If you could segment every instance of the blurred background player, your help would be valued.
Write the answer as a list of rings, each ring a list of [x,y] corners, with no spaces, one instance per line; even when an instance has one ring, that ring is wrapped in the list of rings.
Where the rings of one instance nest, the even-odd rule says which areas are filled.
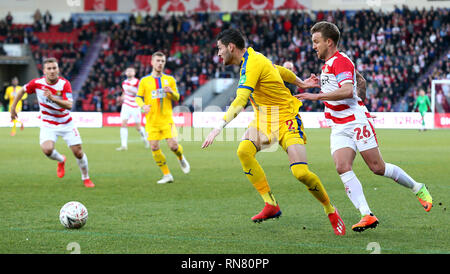
[[[121,97],[122,103],[121,111],[120,115],[122,122],[120,130],[121,146],[115,150],[127,150],[128,136],[128,121],[131,116],[135,123],[135,127],[141,136],[141,138],[144,142],[146,148],[149,148],[149,144],[145,130],[141,125],[141,110],[136,102],[136,96],[138,91],[139,79],[135,77],[137,71],[132,67],[128,67],[125,72],[127,79],[123,81],[122,86],[123,92]]]
[[[422,121],[422,126],[420,130],[418,131],[424,131],[426,130],[425,125],[425,118],[424,120],[425,114],[430,107],[431,109],[431,104],[428,96],[426,95],[424,90],[422,88],[419,92],[419,96],[417,98],[415,103],[413,107],[413,111],[415,111],[417,107],[420,113]]]
[[[48,158],[58,161],[57,172],[57,176],[61,178],[65,176],[65,167],[66,157],[55,150],[55,142],[60,135],[70,148],[77,160],[81,173],[81,177],[83,182],[86,187],[93,187],[95,186],[89,177],[88,170],[88,159],[81,146],[82,141],[78,130],[74,124],[69,110],[71,109],[73,104],[72,97],[72,89],[69,81],[59,76],[60,71],[56,58],[48,58],[43,61],[43,69],[44,77],[34,79],[28,83],[18,91],[10,110],[12,119],[17,119],[16,106],[23,96],[25,92],[29,94],[36,93],[37,98],[39,103],[41,120],[40,133],[40,145],[43,152]]]
[[[432,198],[424,184],[418,183],[399,167],[393,164],[385,163],[380,153],[371,117],[363,103],[357,94],[357,77],[361,77],[355,70],[353,62],[345,54],[338,52],[337,47],[340,37],[340,32],[336,25],[323,21],[314,25],[311,29],[313,48],[317,54],[318,58],[325,61],[321,74],[321,92],[317,94],[304,93],[294,96],[302,100],[324,101],[325,107],[324,113],[328,124],[331,128],[330,143],[331,153],[338,173],[345,187],[346,193],[354,205],[359,210],[362,217],[359,223],[352,226],[352,230],[361,232],[369,228],[374,228],[380,223],[371,211],[365,198],[361,184],[352,169],[353,163],[358,150],[371,171],[378,175],[390,178],[399,184],[410,189],[415,194],[426,211],[430,211],[432,206]]]
[[[172,101],[179,101],[180,95],[178,92],[175,78],[169,75],[163,73],[166,62],[166,58],[163,52],[155,52],[152,56],[151,60],[152,70],[151,74],[142,78],[140,82],[136,99],[137,104],[141,107],[146,116],[146,129],[153,157],[156,163],[161,169],[163,176],[157,183],[162,184],[175,181],[167,164],[165,156],[160,148],[159,141],[165,139],[169,147],[176,155],[182,170],[186,174],[190,172],[190,166],[183,153],[183,147],[178,143],[176,138],[178,134],[173,120],[172,111]]]
[[[224,117],[205,139],[201,148],[205,148],[212,144],[215,138],[227,124],[237,116],[250,100],[255,113],[255,118],[249,125],[238,148],[237,153],[244,172],[249,180],[264,200],[265,205],[260,213],[252,217],[252,221],[259,222],[279,217],[282,213],[269,185],[264,171],[256,159],[256,153],[262,149],[278,141],[279,145],[285,150],[288,155],[291,171],[295,178],[304,184],[308,190],[322,205],[332,225],[335,235],[345,235],[345,226],[336,208],[331,205],[328,195],[318,176],[309,170],[306,155],[306,136],[304,132],[302,121],[298,113],[302,103],[293,97],[285,86],[283,81],[294,83],[301,88],[307,88],[318,87],[318,79],[313,77],[303,81],[289,70],[280,66],[276,66],[267,58],[250,47],[246,48],[244,36],[236,29],[228,29],[219,34],[217,40],[218,54],[222,59],[224,65],[240,65],[240,78],[235,98]]]
[[[285,81],[284,82],[285,86],[288,88],[292,96],[298,93],[297,90],[297,86],[293,84],[289,83]],[[289,61],[287,61],[283,63],[283,67],[286,68],[295,73],[295,67],[293,63]]]
[[[9,100],[9,111],[11,111],[11,108],[20,88],[21,90],[21,86],[19,86],[19,82],[17,77],[13,77],[11,81],[11,86],[7,87],[5,93],[4,98],[5,100]],[[12,120],[13,124],[11,132],[11,136],[15,136],[16,132],[16,127],[17,123],[21,123],[21,130],[23,130],[24,126],[22,122],[20,122],[17,117],[17,119]],[[16,110],[15,110],[17,114],[22,111],[22,101],[26,99],[27,98],[27,94],[23,94],[25,95],[18,101],[16,106]]]

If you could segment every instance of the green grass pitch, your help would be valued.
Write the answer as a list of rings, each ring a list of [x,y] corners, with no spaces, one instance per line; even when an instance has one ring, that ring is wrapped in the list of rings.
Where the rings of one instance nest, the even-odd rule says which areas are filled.
[[[75,159],[61,137],[57,143],[57,150],[67,156],[66,175],[62,180],[56,176],[56,162],[47,159],[39,148],[39,128],[27,128],[13,137],[9,136],[10,128],[1,128],[0,201],[0,253],[53,254],[69,254],[68,245],[74,242],[79,244],[81,254],[191,254],[271,254],[276,253],[303,254],[370,253],[374,241],[382,254],[391,253],[450,253],[449,213],[450,209],[450,131],[440,130],[421,132],[414,130],[376,130],[384,159],[401,167],[419,182],[426,183],[434,199],[434,206],[430,213],[425,212],[412,192],[389,179],[373,175],[358,155],[353,169],[361,181],[369,204],[381,223],[377,228],[358,233],[351,231],[351,226],[359,220],[359,212],[353,207],[335,170],[329,151],[329,129],[306,129],[308,140],[307,148],[309,166],[322,180],[334,205],[338,208],[347,227],[347,235],[336,237],[321,206],[291,174],[287,156],[281,148],[273,152],[259,152],[257,158],[265,172],[283,213],[281,218],[256,224],[249,219],[263,208],[263,201],[243,174],[236,152],[241,131],[227,132],[228,141],[217,141],[205,151],[201,149],[201,136],[193,137],[198,131],[179,128],[184,137],[180,142],[191,165],[191,174],[183,174],[174,155],[163,140],[162,147],[175,180],[173,184],[157,185],[156,181],[162,176],[149,149],[145,149],[134,128],[129,128],[129,151],[115,151],[120,144],[119,128],[80,129],[84,150],[88,157],[91,180],[97,185],[92,190],[83,186]],[[89,218],[86,226],[78,230],[66,230],[59,222],[59,210],[66,202],[74,200],[82,203],[88,208]],[[186,140],[190,133],[193,141]]]

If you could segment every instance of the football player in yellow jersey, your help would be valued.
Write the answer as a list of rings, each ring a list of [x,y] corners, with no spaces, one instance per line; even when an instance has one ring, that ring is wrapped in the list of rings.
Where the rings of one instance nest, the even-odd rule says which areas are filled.
[[[246,49],[244,36],[238,30],[228,29],[219,34],[217,39],[218,55],[222,58],[225,65],[240,65],[240,78],[236,97],[221,121],[210,133],[201,147],[205,148],[212,144],[215,138],[230,121],[235,118],[250,100],[255,113],[255,119],[251,122],[240,143],[237,152],[239,158],[245,174],[264,200],[265,206],[260,213],[252,217],[253,222],[260,222],[272,218],[278,218],[281,214],[280,208],[269,186],[265,173],[255,157],[256,153],[276,141],[287,152],[290,163],[290,168],[294,176],[307,187],[308,191],[321,203],[331,223],[335,234],[340,235],[345,235],[345,226],[336,208],[331,205],[328,195],[318,176],[308,169],[305,144],[306,139],[301,118],[298,113],[302,103],[293,97],[283,81],[294,84],[302,89],[315,87],[319,87],[317,77],[313,76],[303,82],[291,71],[280,66],[276,66],[262,54],[255,51],[250,47]]]
[[[153,157],[156,163],[161,169],[163,176],[157,183],[161,184],[173,182],[174,180],[167,165],[165,156],[160,148],[159,141],[165,139],[170,149],[176,154],[182,170],[186,174],[190,172],[190,166],[183,153],[183,147],[178,143],[176,138],[178,134],[172,116],[172,101],[178,101],[180,97],[177,88],[175,78],[169,75],[163,73],[166,61],[165,53],[157,52],[152,55],[151,65],[152,63],[152,71],[150,75],[143,77],[140,81],[136,98],[136,102],[141,108],[145,115],[146,123],[145,127],[147,132]]]
[[[11,82],[11,86],[7,87],[5,94],[4,99],[9,100],[9,109],[7,110],[11,111],[10,110],[18,91],[22,88],[19,86],[19,82],[17,77],[14,77]],[[15,136],[16,132],[16,124],[19,123],[21,124],[21,131],[24,128],[23,123],[18,120],[19,119],[15,119],[11,122],[13,122],[13,126],[11,132],[11,136]],[[26,99],[27,98],[27,94],[25,93],[23,97],[18,102],[16,108],[16,112],[19,113],[22,109],[22,101]]]

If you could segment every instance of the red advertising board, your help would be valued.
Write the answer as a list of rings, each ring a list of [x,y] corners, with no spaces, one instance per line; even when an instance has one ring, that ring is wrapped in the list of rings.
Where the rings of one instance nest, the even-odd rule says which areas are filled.
[[[192,126],[192,114],[190,113],[173,113],[173,119],[177,127],[181,127]],[[103,113],[103,125],[104,127],[108,127],[121,126],[122,122],[120,118],[120,113],[116,112],[117,113]],[[128,122],[129,127],[130,126],[134,126],[135,122],[131,118]],[[146,117],[142,116],[141,125],[145,125],[145,118]]]
[[[202,11],[219,11],[221,10],[220,6],[221,4],[220,0],[199,0],[195,1],[191,0],[158,0],[158,10],[164,12],[180,12],[195,11],[193,12]]]
[[[436,113],[434,119],[435,117],[435,128],[450,128],[450,113]]]
[[[304,0],[238,0],[238,10],[261,10],[284,9],[298,9],[303,10],[307,8],[308,3]]]
[[[87,11],[117,11],[118,9],[118,0],[85,0],[84,3],[84,10]]]
[[[241,10],[270,10],[274,8],[274,1],[272,0],[239,0],[238,3],[238,9]]]

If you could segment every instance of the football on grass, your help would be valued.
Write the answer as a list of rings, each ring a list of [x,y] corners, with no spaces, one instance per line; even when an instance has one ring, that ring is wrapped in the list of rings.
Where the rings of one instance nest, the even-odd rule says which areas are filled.
[[[75,201],[72,201],[67,203],[61,208],[60,213],[60,221],[63,226],[70,229],[78,229],[82,227],[86,224],[88,217],[88,213],[87,209],[84,205],[79,202]]]

